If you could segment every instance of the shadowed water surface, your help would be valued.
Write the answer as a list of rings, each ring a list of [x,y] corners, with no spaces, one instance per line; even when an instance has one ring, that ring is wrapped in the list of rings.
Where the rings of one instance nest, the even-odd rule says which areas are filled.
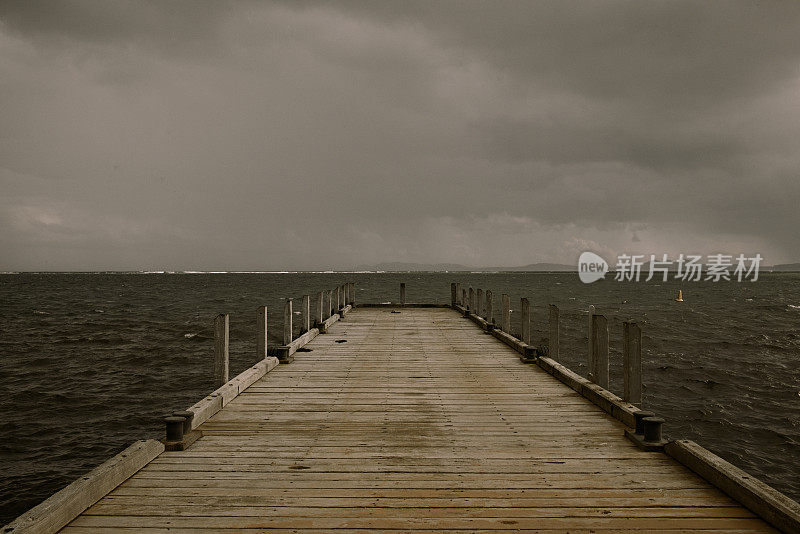
[[[231,377],[255,362],[256,307],[268,305],[270,337],[275,344],[282,329],[283,298],[315,293],[350,280],[356,283],[358,302],[383,302],[396,299],[400,281],[407,283],[407,302],[449,302],[450,281],[494,291],[496,307],[503,292],[512,296],[512,330],[519,331],[519,296],[529,297],[533,310],[533,343],[546,343],[546,303],[555,303],[561,308],[561,362],[585,377],[589,303],[608,316],[611,342],[612,390],[621,393],[621,323],[632,318],[643,326],[645,406],[666,417],[669,436],[692,439],[796,499],[800,498],[800,275],[791,273],[762,274],[757,283],[663,282],[620,283],[608,279],[586,286],[572,273],[435,273],[139,274],[0,274],[0,511],[2,525],[138,439],[161,436],[163,415],[190,405],[212,390],[213,315],[231,313]],[[686,302],[676,303],[672,298],[681,288]]]

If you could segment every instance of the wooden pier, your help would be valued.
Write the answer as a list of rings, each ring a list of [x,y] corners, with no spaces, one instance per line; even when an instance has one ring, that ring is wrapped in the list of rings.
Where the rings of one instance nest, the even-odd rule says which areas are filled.
[[[122,475],[109,493],[88,503],[77,517],[49,522],[68,533],[137,531],[402,532],[602,532],[775,532],[773,526],[684,465],[661,450],[645,451],[625,436],[626,418],[584,392],[565,371],[524,349],[528,345],[487,334],[459,301],[448,307],[353,307],[345,300],[338,302],[343,319],[325,324],[325,335],[308,336],[302,352],[292,351],[292,363],[280,366],[272,357],[240,376],[225,401],[223,392],[208,397],[193,407],[197,420],[185,427],[197,438],[180,451],[149,451],[131,476]],[[794,531],[798,504],[785,498],[761,515],[785,531]],[[54,503],[9,525],[17,532],[36,530]],[[774,491],[760,501],[782,497]],[[523,362],[540,359],[540,366]]]

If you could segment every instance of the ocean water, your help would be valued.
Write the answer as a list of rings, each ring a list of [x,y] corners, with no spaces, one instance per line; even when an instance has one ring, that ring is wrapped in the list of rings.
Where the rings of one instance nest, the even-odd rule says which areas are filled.
[[[231,377],[255,362],[256,308],[263,304],[269,307],[270,338],[278,344],[285,298],[296,298],[349,281],[356,282],[357,302],[384,302],[397,298],[399,282],[407,283],[407,302],[449,302],[450,282],[492,290],[498,307],[500,293],[509,293],[516,311],[521,297],[529,297],[533,311],[533,342],[545,342],[548,302],[561,308],[561,362],[582,375],[586,375],[587,307],[592,304],[609,319],[613,392],[620,393],[622,320],[636,319],[643,327],[644,406],[665,417],[668,437],[692,439],[795,499],[800,499],[800,273],[762,273],[758,282],[688,283],[669,282],[627,283],[604,280],[587,286],[573,273],[391,273],[179,274],[0,274],[0,525],[7,522],[138,439],[161,436],[163,415],[189,406],[212,390],[213,318],[218,313],[231,313]],[[673,302],[678,289],[683,289],[684,303]],[[519,312],[513,314],[513,329],[518,330]]]

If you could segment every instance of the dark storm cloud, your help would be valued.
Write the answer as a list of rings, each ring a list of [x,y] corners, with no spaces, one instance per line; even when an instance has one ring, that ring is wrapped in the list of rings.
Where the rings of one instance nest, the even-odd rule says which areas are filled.
[[[0,179],[6,195],[0,202],[2,268],[330,268],[389,260],[502,264],[573,260],[586,247],[608,255],[620,252],[760,252],[776,263],[800,258],[795,204],[800,197],[798,139],[800,135],[800,4],[792,2],[166,2],[5,2],[0,5]]]

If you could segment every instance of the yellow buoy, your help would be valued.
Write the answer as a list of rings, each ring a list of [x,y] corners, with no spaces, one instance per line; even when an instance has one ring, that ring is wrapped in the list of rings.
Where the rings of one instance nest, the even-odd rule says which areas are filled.
[[[677,298],[675,298],[675,301],[679,302],[683,302],[684,300],[682,296],[682,290],[679,290]]]

